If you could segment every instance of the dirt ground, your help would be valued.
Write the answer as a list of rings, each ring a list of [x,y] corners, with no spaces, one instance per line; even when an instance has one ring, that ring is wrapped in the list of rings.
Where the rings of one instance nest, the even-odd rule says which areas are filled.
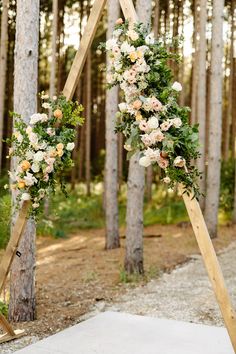
[[[198,248],[191,228],[188,224],[184,223],[176,226],[166,226],[158,225],[145,228],[144,246],[145,274],[144,279],[133,278],[128,283],[123,267],[125,240],[124,236],[125,231],[121,229],[121,248],[109,251],[104,251],[104,230],[79,231],[76,235],[72,235],[67,239],[56,240],[51,238],[42,237],[37,240],[37,318],[35,322],[16,324],[16,328],[24,328],[28,334],[45,337],[81,321],[80,317],[91,310],[93,305],[101,301],[112,302],[115,298],[124,293],[130,288],[145,283],[152,278],[158,277],[162,271],[168,272],[178,265],[189,260],[192,254],[199,253]],[[219,237],[213,242],[217,251],[227,247],[236,237],[236,226],[225,226],[220,228]]]

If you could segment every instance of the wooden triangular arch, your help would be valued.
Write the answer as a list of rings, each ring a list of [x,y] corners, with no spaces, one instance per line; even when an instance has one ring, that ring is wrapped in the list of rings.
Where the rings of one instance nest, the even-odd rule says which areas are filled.
[[[227,329],[235,352],[236,354],[236,316],[229,294],[227,290],[222,272],[202,213],[198,201],[185,193],[181,185],[180,190],[182,194],[201,254],[210,280]],[[106,4],[107,0],[95,0],[83,35],[81,40],[79,49],[76,55],[64,88],[63,93],[67,99],[72,99],[81,74],[86,58],[89,49],[91,45],[97,29],[99,21]],[[7,247],[0,266],[0,292],[1,292],[10,269],[14,257],[17,252],[17,248],[26,223],[27,212],[29,208],[29,202],[24,202],[22,208],[19,213],[17,220],[13,229],[12,235]],[[22,331],[14,331],[10,325],[4,317],[0,314],[0,324],[6,333],[0,337],[0,343],[9,340],[16,338],[22,335]],[[134,23],[138,18],[132,0],[119,0],[125,18]]]

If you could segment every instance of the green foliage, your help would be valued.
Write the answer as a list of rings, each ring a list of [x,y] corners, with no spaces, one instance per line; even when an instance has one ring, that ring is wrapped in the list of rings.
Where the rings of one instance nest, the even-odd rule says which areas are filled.
[[[220,201],[220,207],[226,212],[232,211],[233,207],[234,199],[235,177],[235,162],[232,158],[230,160],[222,162],[221,171],[221,185],[220,190],[221,188]]]
[[[5,194],[7,195],[2,196],[0,200],[0,249],[5,248],[9,239],[10,233],[10,225],[11,205],[11,199],[9,194]]]
[[[8,316],[8,305],[5,303],[1,301],[0,302],[0,313],[6,317]]]

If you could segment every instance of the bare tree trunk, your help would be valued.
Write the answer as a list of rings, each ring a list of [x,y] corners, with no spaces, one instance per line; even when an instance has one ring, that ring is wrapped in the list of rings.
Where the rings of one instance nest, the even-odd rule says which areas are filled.
[[[8,10],[9,0],[3,0],[2,3],[2,7],[1,28],[1,32],[0,55],[0,173],[1,175],[2,163],[2,149],[3,147],[2,142],[3,134],[4,120],[5,98],[6,73],[7,65],[7,60],[8,38]]]
[[[236,111],[236,57],[233,58],[233,62],[232,69],[233,69],[231,74],[232,78],[232,122],[234,122],[234,128],[232,132],[232,139],[234,144],[232,147],[233,151],[232,152],[234,157],[235,169],[235,177],[234,196],[233,216],[233,223],[235,223],[236,225],[236,161],[235,157],[236,141],[235,131]],[[236,53],[233,54],[236,55]]]
[[[206,33],[207,11],[207,5],[205,0],[200,0],[200,15],[199,32],[200,36],[199,41],[199,52],[198,72],[197,103],[197,120],[199,124],[199,132],[200,148],[199,150],[201,154],[200,158],[197,161],[197,165],[199,169],[202,173],[202,177],[199,181],[201,192],[205,194],[206,182],[206,168],[205,163],[206,157],[205,153],[206,139]],[[204,209],[204,203],[205,199],[202,197],[200,201],[202,209]]]
[[[121,186],[123,181],[123,150],[124,152],[123,145],[123,137],[122,133],[118,133],[118,174],[119,186]]]
[[[159,29],[160,13],[160,0],[155,0],[154,14],[153,25],[153,29],[155,38],[157,38],[159,33]]]
[[[14,111],[22,115],[23,119],[28,122],[32,114],[37,111],[37,87],[38,65],[38,48],[39,26],[39,1],[35,0],[17,0],[17,6],[16,29],[15,58],[14,93]],[[27,321],[34,320],[36,316],[35,291],[35,224],[33,220],[29,220],[27,224],[20,243],[19,250],[21,253],[21,257],[16,257],[13,263],[10,282],[10,295],[9,318],[14,321]]]
[[[197,35],[198,34],[199,16],[197,9],[199,4],[199,0],[194,0],[194,28],[193,39],[194,51],[192,59],[192,75],[191,96],[191,123],[194,124],[197,122],[196,111],[197,113],[197,107],[196,109],[197,101],[197,96],[198,76],[198,47],[198,43],[199,43]]]
[[[112,249],[120,246],[119,235],[118,202],[118,143],[117,134],[115,134],[115,116],[118,104],[118,87],[113,87],[112,89],[107,91],[106,96],[106,150],[105,173],[105,186],[104,195],[106,223],[106,249]],[[110,38],[113,30],[116,19],[119,17],[120,11],[119,1],[113,0],[108,1],[108,19],[107,38]],[[107,55],[107,65],[109,65],[109,58]]]
[[[57,48],[57,40],[58,14],[58,0],[53,0],[52,5],[53,3],[53,7],[52,11],[53,13],[52,32],[52,59],[50,73],[50,97],[52,97],[55,95],[56,87],[56,72],[57,60],[56,56]]]
[[[128,273],[134,273],[136,272],[141,274],[144,272],[143,263],[143,208],[144,186],[144,168],[139,165],[139,153],[135,153],[130,160],[129,167],[127,198],[127,204],[126,221],[127,225],[126,236],[126,245],[125,268]],[[139,20],[144,23],[149,23],[151,19],[152,3],[151,1],[147,2],[146,0],[137,0],[136,5],[137,12]]]
[[[210,105],[209,138],[209,148],[207,180],[205,210],[205,216],[211,238],[217,237],[218,211],[219,200],[220,182],[221,156],[222,117],[222,68],[223,46],[223,16],[224,2],[221,0],[213,0],[213,7],[212,30],[211,72],[210,83]]]
[[[153,174],[153,170],[152,166],[149,166],[146,171],[146,192],[147,200],[148,202],[152,200],[152,190]]]
[[[87,195],[89,196],[91,193],[91,188],[90,190],[91,184],[91,49],[88,54],[86,65],[86,160],[86,171],[85,169],[86,179]]]

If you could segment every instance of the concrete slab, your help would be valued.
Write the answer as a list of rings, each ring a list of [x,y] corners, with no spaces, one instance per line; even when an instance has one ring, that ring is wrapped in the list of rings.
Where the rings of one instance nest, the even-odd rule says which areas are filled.
[[[15,353],[22,354],[126,354],[229,354],[234,354],[226,329],[221,327],[213,327],[209,326],[143,316],[132,315],[123,313],[111,312],[105,312],[90,319],[18,351]]]

